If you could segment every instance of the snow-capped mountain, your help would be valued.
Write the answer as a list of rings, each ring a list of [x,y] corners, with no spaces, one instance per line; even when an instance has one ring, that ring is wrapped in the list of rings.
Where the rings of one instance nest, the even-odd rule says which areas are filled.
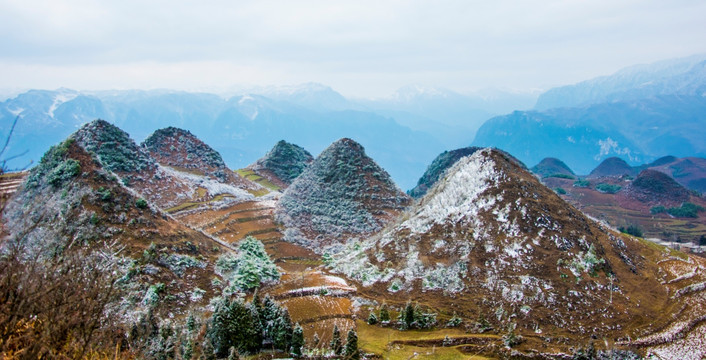
[[[543,110],[560,107],[574,107],[609,102],[634,100],[662,95],[703,95],[706,90],[706,53],[683,58],[667,60],[649,64],[632,66],[621,70],[612,75],[600,77],[571,85],[554,88],[540,95],[535,106],[536,110]]]

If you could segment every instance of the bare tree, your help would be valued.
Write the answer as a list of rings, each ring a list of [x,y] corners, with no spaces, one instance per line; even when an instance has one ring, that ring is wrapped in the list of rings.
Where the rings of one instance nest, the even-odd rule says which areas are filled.
[[[42,251],[29,251],[21,240],[7,240],[0,256],[0,357],[24,359],[49,358],[83,358],[89,350],[98,349],[108,344],[111,349],[117,340],[114,336],[118,333],[106,316],[106,309],[120,295],[115,283],[119,279],[113,269],[116,264],[108,246],[104,252],[73,247],[65,249],[60,253],[47,258]]]
[[[7,162],[14,159],[18,158],[27,154],[28,150],[16,155],[5,157],[5,153],[7,149],[13,134],[16,126],[21,116],[17,115],[13,122],[9,132],[6,137],[5,142],[0,152],[0,175],[8,171],[7,166]],[[22,169],[25,169],[31,165],[31,161],[30,163]]]

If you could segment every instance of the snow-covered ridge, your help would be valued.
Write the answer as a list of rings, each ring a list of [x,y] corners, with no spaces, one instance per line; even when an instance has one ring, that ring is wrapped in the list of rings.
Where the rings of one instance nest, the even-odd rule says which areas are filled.
[[[400,226],[410,229],[414,233],[425,233],[435,224],[441,224],[448,221],[458,222],[465,218],[473,217],[483,210],[487,209],[495,203],[494,198],[480,199],[481,194],[487,189],[495,186],[504,176],[496,170],[496,165],[490,154],[492,150],[488,148],[461,159],[447,171],[446,175],[422,201],[420,209]]]
[[[74,99],[79,96],[79,93],[71,90],[61,89],[61,91],[54,97],[53,102],[46,114],[53,118],[55,110],[63,103],[70,101]]]

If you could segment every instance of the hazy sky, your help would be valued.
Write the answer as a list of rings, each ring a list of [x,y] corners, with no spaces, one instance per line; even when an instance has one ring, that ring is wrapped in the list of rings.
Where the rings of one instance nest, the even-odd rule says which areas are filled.
[[[706,52],[706,1],[596,0],[389,1],[381,0],[336,1],[142,0],[99,1],[95,0],[0,0],[0,88],[55,88],[63,86],[78,89],[166,88],[216,91],[237,85],[292,84],[311,81],[327,84],[347,96],[383,96],[406,84],[446,87],[461,92],[490,87],[520,89],[545,88],[609,74],[625,66]]]

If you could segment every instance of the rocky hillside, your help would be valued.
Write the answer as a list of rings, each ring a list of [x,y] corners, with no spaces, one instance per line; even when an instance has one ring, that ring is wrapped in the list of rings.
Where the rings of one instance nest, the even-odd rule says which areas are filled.
[[[622,159],[618,157],[610,157],[601,162],[596,168],[592,170],[589,176],[594,178],[599,177],[618,177],[626,175],[634,175],[636,170],[628,164]]]
[[[149,201],[154,203],[163,208],[175,204],[178,198],[183,197],[190,191],[185,184],[172,176],[167,175],[147,152],[136,144],[127,133],[104,120],[95,120],[83,126],[76,132],[70,136],[77,144],[88,152],[94,154],[101,165],[107,170],[112,172],[122,180],[123,184],[136,190],[140,193]]]
[[[153,158],[145,148],[139,146],[121,129],[103,120],[96,120],[86,124],[70,137],[80,146],[90,153],[95,155],[101,165],[120,179],[125,186],[133,189],[146,199],[163,209],[169,209],[187,202],[209,200],[221,195],[221,201],[238,201],[251,199],[252,195],[245,190],[259,186],[243,179],[229,183],[223,183],[204,174],[209,169],[215,169],[204,165],[203,169],[195,173],[187,168],[174,168],[163,166]],[[186,159],[186,148],[174,146],[173,155],[175,159],[163,157],[167,152],[156,154],[164,161],[173,163]],[[204,164],[214,161],[194,158],[196,164]],[[229,173],[226,167],[225,178],[237,176]],[[157,138],[168,139],[163,136],[156,136],[151,143],[157,143]],[[199,139],[190,138],[192,144],[200,143]]]
[[[689,200],[691,195],[690,191],[678,183],[668,175],[658,171],[649,169],[641,172],[625,189],[625,196],[646,203],[651,203],[665,205],[678,205]]]
[[[367,292],[414,299],[447,313],[477,314],[498,329],[510,329],[535,334],[551,333],[551,344],[563,336],[574,341],[591,336],[616,339],[628,330],[645,334],[672,320],[662,311],[672,308],[669,291],[658,281],[662,276],[654,259],[660,253],[639,240],[620,236],[591,221],[499,151],[487,149],[459,160],[416,206],[377,236],[367,240],[349,242],[344,250],[333,256],[332,267],[360,282]]]
[[[409,195],[415,198],[420,198],[425,195],[428,190],[434,185],[447,169],[456,163],[461,158],[472,154],[481,148],[476,147],[467,147],[449,151],[445,151],[435,158],[418,181],[417,185],[413,189],[409,191]]]
[[[146,149],[151,157],[155,159],[159,164],[181,172],[202,177],[206,180],[214,180],[241,189],[253,191],[261,190],[260,186],[239,176],[227,167],[219,153],[199,139],[189,131],[173,127],[169,127],[155,131],[142,143],[142,147]]]
[[[536,174],[541,178],[556,176],[568,176],[572,177],[576,175],[564,162],[556,158],[545,158],[536,165],[530,169],[532,173]]]
[[[8,237],[2,244],[3,250],[14,243],[23,246],[27,254],[49,258],[78,248],[86,256],[95,257],[96,263],[88,264],[86,275],[97,276],[117,276],[120,280],[114,284],[123,298],[109,308],[113,324],[128,330],[148,313],[175,314],[182,316],[188,309],[197,304],[203,305],[215,294],[210,285],[213,274],[213,263],[216,257],[228,250],[202,233],[191,229],[166,216],[155,206],[139,196],[134,190],[125,186],[114,174],[103,167],[99,155],[91,154],[76,141],[74,136],[51,148],[31,171],[28,179],[5,209],[2,217]],[[110,167],[117,170],[154,166],[149,162],[133,158],[133,162],[117,161]]]
[[[222,182],[226,182],[226,177],[228,170],[220,155],[220,154],[197,138],[189,131],[173,127],[168,127],[156,131],[151,135],[141,144],[157,162],[164,165],[194,171],[206,175],[213,176]]]
[[[668,156],[661,159],[649,165],[650,169],[660,171],[669,175],[682,185],[692,190],[698,191],[702,193],[706,193],[706,159],[698,157],[677,158],[672,156]]]
[[[267,179],[274,184],[282,188],[289,186],[304,170],[314,159],[312,155],[302,147],[280,140],[267,154],[248,167],[258,175]]]
[[[321,251],[321,245],[340,242],[346,235],[357,236],[372,233],[379,230],[409,204],[410,200],[393,182],[387,172],[366,155],[362,146],[351,139],[344,138],[335,142],[322,152],[286,190],[278,203],[277,217],[286,227],[285,240],[306,245],[317,251]]]

